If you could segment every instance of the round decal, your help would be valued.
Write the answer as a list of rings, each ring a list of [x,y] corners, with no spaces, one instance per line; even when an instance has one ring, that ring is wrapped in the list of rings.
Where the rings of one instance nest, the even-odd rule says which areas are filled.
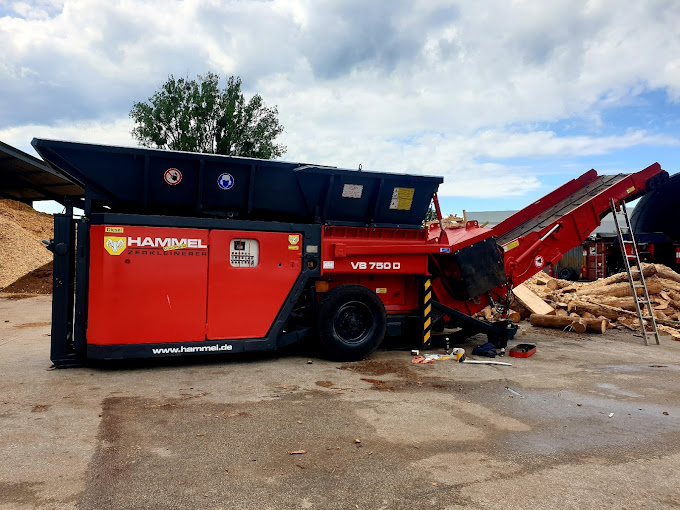
[[[536,257],[534,262],[536,267],[542,267],[544,264],[543,257],[539,255],[539,256]]]
[[[170,168],[165,171],[164,175],[164,179],[167,184],[171,185],[175,185],[180,183],[182,179],[182,174],[178,169],[174,168]]]
[[[218,177],[217,181],[218,185],[221,189],[226,190],[230,189],[235,185],[235,181],[232,175],[228,173],[223,173]]]

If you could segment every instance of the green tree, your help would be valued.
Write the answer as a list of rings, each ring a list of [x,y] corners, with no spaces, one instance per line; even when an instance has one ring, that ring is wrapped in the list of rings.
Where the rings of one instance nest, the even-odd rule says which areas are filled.
[[[424,222],[428,222],[437,220],[436,211],[431,201],[431,203],[425,217]]]
[[[271,159],[278,157],[285,153],[287,147],[275,143],[275,138],[285,130],[278,122],[278,111],[276,107],[267,107],[258,93],[247,102],[241,90],[241,78],[232,76],[228,79],[226,88],[220,91],[218,74],[209,73],[194,80],[187,78],[175,79],[173,75],[145,102],[134,102],[130,115],[136,124],[131,134],[141,145],[155,148]]]

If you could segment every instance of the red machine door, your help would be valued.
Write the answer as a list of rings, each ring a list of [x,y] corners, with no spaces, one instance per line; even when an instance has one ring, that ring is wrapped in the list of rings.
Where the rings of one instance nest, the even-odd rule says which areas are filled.
[[[210,235],[210,246],[208,292],[207,339],[262,338],[266,336],[301,270],[303,238],[301,234],[244,231],[227,231],[211,230]]]
[[[196,229],[92,225],[90,229],[90,264],[88,326],[87,335],[88,343],[101,345],[145,343],[157,343],[205,340],[206,301],[208,257],[208,231]]]

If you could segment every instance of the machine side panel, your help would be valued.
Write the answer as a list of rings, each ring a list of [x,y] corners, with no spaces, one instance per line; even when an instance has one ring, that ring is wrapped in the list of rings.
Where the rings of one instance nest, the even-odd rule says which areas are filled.
[[[208,259],[208,231],[196,229],[92,225],[90,229],[90,256],[89,293],[87,344],[106,345],[205,341],[206,298]]]
[[[210,235],[210,245],[208,295],[207,336],[209,340],[222,339],[265,338],[301,271],[302,265],[303,237],[301,233],[292,233],[228,230],[211,230]]]

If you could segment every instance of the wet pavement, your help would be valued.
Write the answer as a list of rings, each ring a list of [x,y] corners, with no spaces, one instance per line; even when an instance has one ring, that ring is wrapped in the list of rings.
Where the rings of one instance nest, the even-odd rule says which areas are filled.
[[[523,326],[517,341],[537,343],[537,354],[527,359],[507,358],[512,367],[468,365],[442,360],[433,365],[415,365],[406,351],[380,351],[361,363],[335,363],[312,357],[302,350],[276,355],[219,358],[204,363],[138,364],[50,371],[49,348],[50,299],[43,297],[16,300],[0,299],[0,509],[79,508],[179,509],[184,508],[264,509],[565,508],[678,508],[680,500],[680,343],[662,336],[662,346],[646,346],[629,331],[611,331],[604,335],[580,335]],[[484,340],[473,340],[465,346],[467,352]]]

